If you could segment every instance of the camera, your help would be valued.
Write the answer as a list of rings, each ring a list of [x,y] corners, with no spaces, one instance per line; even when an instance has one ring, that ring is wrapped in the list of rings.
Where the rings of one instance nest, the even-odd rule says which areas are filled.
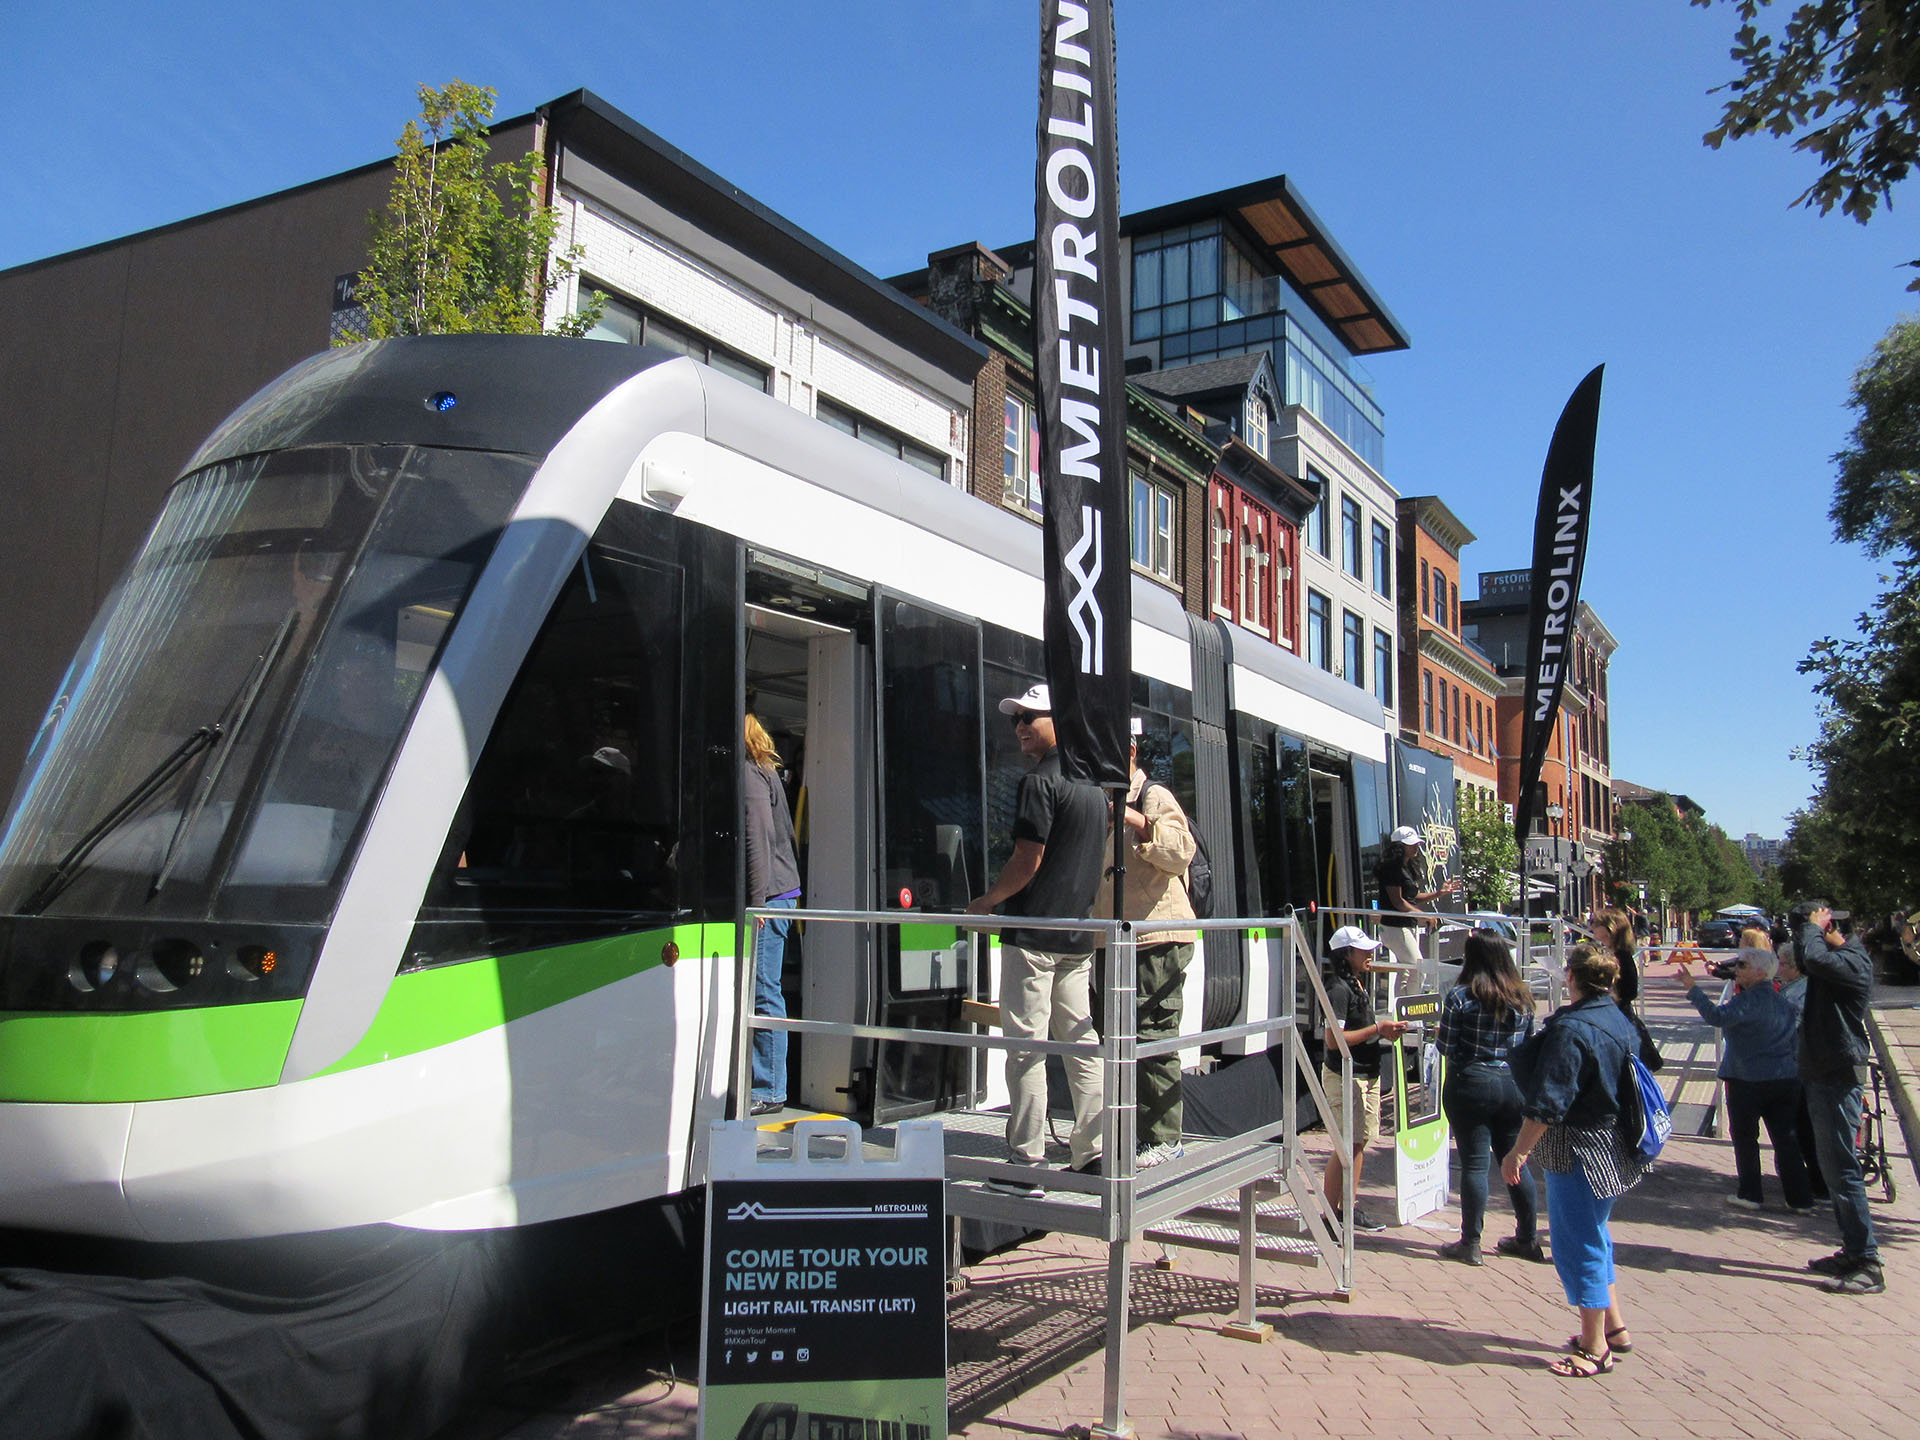
[[[1737,960],[1729,959],[1711,961],[1706,968],[1709,975],[1721,980],[1730,980],[1734,978]]]

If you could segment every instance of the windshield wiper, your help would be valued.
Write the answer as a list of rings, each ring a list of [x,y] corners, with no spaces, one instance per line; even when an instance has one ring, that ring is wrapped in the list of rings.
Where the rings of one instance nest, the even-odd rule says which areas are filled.
[[[199,817],[220,779],[233,752],[233,745],[249,718],[298,616],[298,609],[290,610],[229,705],[228,713],[213,727],[217,738],[228,742],[207,767],[188,806],[184,809],[171,837],[160,869],[153,880],[148,898],[157,896],[173,871],[182,851],[182,843]]]
[[[195,755],[217,743],[220,737],[217,725],[207,725],[192,732],[74,845],[56,864],[52,872],[21,906],[18,914],[38,915],[72,882],[93,850],[115,829],[142,806]]]
[[[79,876],[90,854],[115,830],[153,798],[191,759],[230,737],[246,719],[292,627],[297,612],[290,612],[266,650],[262,653],[230,703],[227,714],[213,724],[201,726],[188,735],[68,850],[41,884],[20,907],[18,914],[38,915]],[[155,892],[171,867],[184,825],[175,830],[161,878],[154,885]],[[208,780],[197,797],[192,812],[197,815],[212,787]]]

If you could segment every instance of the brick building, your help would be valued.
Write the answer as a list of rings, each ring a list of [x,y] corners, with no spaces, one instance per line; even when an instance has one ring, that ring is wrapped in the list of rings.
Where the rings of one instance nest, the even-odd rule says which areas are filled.
[[[1437,496],[1400,498],[1397,508],[1399,535],[1399,710],[1401,738],[1452,759],[1457,786],[1474,793],[1459,795],[1460,803],[1492,804],[1498,794],[1497,703],[1502,684],[1489,659],[1462,632],[1460,592],[1460,552],[1475,536]]]
[[[1567,677],[1547,759],[1540,780],[1543,803],[1536,807],[1535,839],[1529,846],[1529,872],[1560,876],[1563,908],[1572,912],[1605,902],[1604,847],[1617,833],[1616,800],[1611,776],[1608,669],[1618,641],[1585,601],[1578,603]],[[1502,802],[1514,804],[1518,791],[1531,570],[1481,572],[1476,599],[1462,603],[1463,632],[1488,658],[1500,680],[1497,726],[1499,793]]]

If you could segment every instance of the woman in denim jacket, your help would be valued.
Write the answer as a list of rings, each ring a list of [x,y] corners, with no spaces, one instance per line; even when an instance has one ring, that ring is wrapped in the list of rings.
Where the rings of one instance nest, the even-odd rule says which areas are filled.
[[[1545,1172],[1553,1260],[1569,1302],[1580,1311],[1581,1332],[1551,1369],[1568,1378],[1590,1378],[1613,1370],[1615,1355],[1629,1353],[1633,1343],[1619,1302],[1608,1223],[1614,1199],[1642,1177],[1646,1167],[1619,1137],[1620,1082],[1628,1057],[1638,1049],[1638,1036],[1611,994],[1618,972],[1617,958],[1594,945],[1576,946],[1566,965],[1571,1001],[1552,1016],[1534,1038],[1513,1050],[1510,1061],[1522,1093],[1524,1121],[1517,1141],[1503,1161],[1503,1179],[1515,1185],[1536,1146]]]

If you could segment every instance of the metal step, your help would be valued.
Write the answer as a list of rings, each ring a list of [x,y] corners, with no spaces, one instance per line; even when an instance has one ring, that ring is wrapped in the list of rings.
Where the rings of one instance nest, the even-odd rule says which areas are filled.
[[[1255,1216],[1257,1258],[1312,1267],[1321,1264],[1321,1253],[1307,1233],[1294,1201],[1284,1188],[1262,1185]],[[1240,1241],[1240,1218],[1237,1204],[1223,1196],[1142,1232],[1143,1238],[1174,1246],[1237,1255]]]
[[[1142,1232],[1142,1238],[1170,1246],[1233,1255],[1239,1254],[1240,1235],[1237,1221],[1225,1224],[1181,1217]],[[1321,1255],[1312,1241],[1304,1236],[1273,1233],[1262,1228],[1256,1236],[1256,1259],[1312,1267],[1321,1264]]]

